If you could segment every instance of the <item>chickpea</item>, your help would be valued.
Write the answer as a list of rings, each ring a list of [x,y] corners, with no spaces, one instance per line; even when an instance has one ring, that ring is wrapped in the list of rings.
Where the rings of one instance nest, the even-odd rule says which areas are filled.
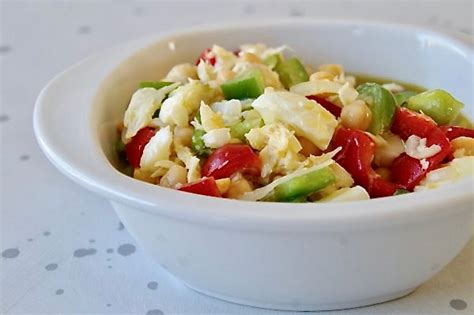
[[[179,184],[181,185],[186,184],[187,180],[187,173],[186,169],[182,166],[178,165],[173,165],[163,176],[160,180],[159,184],[161,185],[159,186],[174,188]]]
[[[133,173],[133,177],[136,179],[153,184],[157,183],[156,182],[155,178],[151,177],[151,173],[149,172],[144,171],[139,168],[135,168]]]
[[[454,157],[457,158],[467,156],[474,156],[474,138],[466,137],[459,137],[457,138],[452,140],[451,143],[454,152],[453,153]]]
[[[225,82],[232,79],[236,76],[236,73],[230,70],[221,70],[217,75],[217,81],[220,82]]]
[[[360,100],[356,100],[356,101],[350,104],[343,107],[341,114],[341,122],[343,126],[354,129],[365,130],[369,127],[372,119],[372,114],[368,106],[364,102]]]
[[[229,198],[236,199],[243,195],[244,193],[249,192],[253,190],[252,184],[247,180],[240,174],[234,175],[231,179],[230,185],[225,195],[225,197]]]
[[[332,76],[334,77],[338,76],[344,73],[343,67],[341,65],[337,64],[324,64],[319,67],[318,70],[328,72],[334,75]]]
[[[311,155],[318,156],[323,152],[315,145],[309,140],[307,138],[299,136],[297,136],[297,138],[302,148],[299,153],[307,157]]]
[[[243,61],[251,63],[262,63],[261,59],[256,55],[252,53],[246,52],[245,52],[240,55]]]
[[[384,167],[380,167],[378,168],[374,171],[384,179],[386,180],[390,180],[391,176],[391,172],[388,168]]]
[[[185,64],[180,64],[173,67],[168,73],[165,79],[165,81],[177,82],[186,83],[188,82],[188,78],[194,79],[198,79],[197,72],[197,67],[194,65],[187,63],[183,63]]]
[[[390,133],[386,133],[384,137],[385,142],[381,144],[376,144],[376,147],[374,159],[374,163],[379,166],[383,166],[387,167],[391,165],[394,159],[396,158],[405,151],[405,148],[403,142],[399,136]]]
[[[320,71],[313,73],[310,77],[310,81],[314,81],[326,79],[328,80],[332,80],[336,77],[331,73],[326,71]]]
[[[121,120],[118,124],[117,122],[116,129],[118,134],[121,134],[123,131],[125,127],[124,126],[123,122]]]
[[[177,126],[174,131],[174,138],[175,144],[179,144],[181,145],[190,147],[191,145],[193,132],[193,128],[189,127],[190,126],[185,127],[181,127]]]

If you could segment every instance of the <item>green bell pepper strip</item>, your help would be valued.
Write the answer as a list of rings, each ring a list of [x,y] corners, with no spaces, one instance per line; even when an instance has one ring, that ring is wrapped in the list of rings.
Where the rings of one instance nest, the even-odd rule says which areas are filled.
[[[202,130],[195,129],[192,136],[191,147],[192,150],[197,156],[202,157],[208,156],[211,152],[211,149],[206,147],[204,141],[202,137],[206,132]]]
[[[232,137],[240,140],[245,142],[245,134],[247,134],[251,129],[256,128],[262,127],[264,124],[262,119],[248,119],[243,121],[235,123],[235,124],[230,127],[230,133]]]
[[[126,161],[125,146],[125,145],[120,137],[119,137],[116,142],[115,145],[115,149],[118,155],[120,161]]]
[[[407,101],[406,107],[414,111],[417,111],[429,116],[439,125],[446,125],[451,123],[459,114],[464,105],[447,92],[439,89],[435,89],[424,92],[411,97]]]
[[[368,130],[371,134],[377,135],[389,130],[397,107],[396,102],[391,92],[384,88],[380,85],[375,83],[365,83],[357,87],[357,90],[359,94],[359,98],[365,101],[371,110],[372,116],[372,120]]]
[[[149,88],[160,89],[166,86],[173,84],[173,82],[161,81],[144,81],[139,83],[139,88]]]
[[[310,173],[289,180],[276,186],[273,192],[273,197],[275,201],[289,201],[298,200],[322,189],[333,183],[336,179],[335,176],[329,167],[326,167]]]
[[[283,62],[283,58],[281,54],[275,54],[268,56],[264,61],[264,62],[269,68],[273,70],[279,63]]]
[[[405,91],[394,94],[394,96],[395,100],[398,106],[402,106],[403,103],[407,102],[408,99],[413,96],[417,95],[417,93],[412,91]]]
[[[396,189],[395,194],[394,192],[393,196],[401,195],[405,194],[410,193],[408,190],[404,189]]]
[[[299,83],[308,81],[309,77],[307,72],[304,66],[299,59],[295,58],[291,58],[285,61],[278,62],[274,70],[278,73],[280,80],[287,89],[294,85]]]
[[[221,85],[220,86],[225,98],[228,100],[233,99],[239,99],[256,98],[263,93],[265,87],[263,77],[261,73],[258,69],[253,69],[244,74],[226,82]]]

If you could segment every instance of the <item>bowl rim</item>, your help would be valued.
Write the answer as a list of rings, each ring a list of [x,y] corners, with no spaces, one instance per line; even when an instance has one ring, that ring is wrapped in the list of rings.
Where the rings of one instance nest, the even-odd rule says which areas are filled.
[[[312,203],[302,204],[266,202],[252,202],[210,197],[185,193],[138,181],[119,172],[105,159],[105,155],[98,142],[97,132],[91,130],[91,134],[97,137],[90,142],[95,146],[94,158],[101,160],[100,168],[107,162],[109,170],[99,173],[67,158],[66,152],[51,139],[50,130],[46,120],[51,96],[58,92],[57,85],[73,73],[86,66],[104,59],[113,52],[121,50],[127,52],[125,59],[120,60],[118,64],[139,51],[135,46],[144,48],[159,41],[169,41],[176,37],[207,32],[258,27],[305,25],[355,26],[369,28],[389,28],[393,30],[422,34],[435,37],[463,54],[474,57],[474,50],[466,43],[444,33],[412,25],[352,19],[353,20],[289,18],[280,20],[262,20],[251,22],[246,22],[244,26],[236,22],[223,24],[205,25],[193,28],[152,35],[114,47],[86,59],[60,73],[47,84],[40,93],[35,105],[33,120],[35,134],[40,147],[51,162],[63,173],[85,187],[117,202],[126,204],[135,208],[177,219],[222,225],[233,228],[262,228],[263,222],[266,229],[279,228],[288,228],[295,226],[313,228],[317,225],[321,228],[332,228],[336,222],[339,227],[350,228],[368,224],[393,224],[408,220],[422,220],[429,215],[441,215],[446,214],[445,208],[450,208],[449,214],[474,202],[474,179],[468,178],[439,189],[386,198],[381,198],[364,201],[335,203],[321,203],[316,206]],[[98,156],[99,150],[103,157]],[[465,188],[470,185],[471,190]]]

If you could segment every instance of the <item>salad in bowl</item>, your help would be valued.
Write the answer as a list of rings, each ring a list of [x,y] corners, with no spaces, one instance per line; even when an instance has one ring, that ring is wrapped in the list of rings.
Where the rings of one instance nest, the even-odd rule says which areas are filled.
[[[351,201],[390,196],[434,188],[474,173],[474,131],[469,121],[460,113],[464,105],[443,89],[425,90],[417,86],[386,80],[347,74],[340,64],[325,64],[312,68],[293,55],[289,46],[269,47],[263,44],[243,44],[235,52],[216,45],[203,51],[194,63],[176,64],[161,81],[140,82],[117,129],[120,136],[116,148],[123,161],[123,171],[142,181],[187,192],[211,196],[253,201],[314,202]]]

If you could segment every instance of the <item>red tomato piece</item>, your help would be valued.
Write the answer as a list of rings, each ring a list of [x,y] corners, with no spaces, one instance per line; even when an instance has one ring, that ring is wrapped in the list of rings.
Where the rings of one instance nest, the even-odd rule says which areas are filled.
[[[427,173],[437,167],[446,158],[451,154],[451,146],[448,139],[442,129],[438,127],[434,121],[421,114],[417,113],[405,108],[398,108],[391,129],[393,133],[398,134],[401,138],[405,140],[412,135],[427,139],[427,146],[438,145],[442,150],[435,155],[425,159],[428,166],[423,167],[422,162],[419,160],[411,157],[404,153],[394,160],[391,168],[392,180],[406,189],[411,191],[424,178]]]
[[[353,178],[355,183],[365,188],[371,197],[377,197],[392,196],[399,186],[385,180],[378,174],[375,171],[371,166],[375,151],[375,145],[371,138],[362,131],[343,128],[339,128],[332,140],[331,145],[332,148],[342,147],[341,151],[333,158],[345,169],[350,173]]]
[[[196,62],[196,65],[198,65],[202,59],[203,61],[213,66],[215,65],[216,61],[216,59],[213,53],[211,53],[211,49],[209,48],[205,48],[207,49],[203,50]]]
[[[193,183],[188,184],[181,187],[178,190],[191,193],[209,196],[217,197],[221,197],[221,195],[214,178],[212,177],[205,177],[200,180],[200,181]]]
[[[452,140],[461,136],[474,138],[474,129],[465,128],[454,126],[441,126],[440,128],[444,133],[449,140]]]
[[[125,148],[125,152],[127,159],[129,163],[132,167],[136,168],[140,167],[140,162],[144,149],[146,145],[155,134],[156,130],[152,128],[147,127],[138,131],[136,135],[132,138],[130,142],[126,144]]]
[[[259,176],[261,172],[262,164],[259,157],[254,152],[250,146],[243,144],[227,144],[213,152],[206,161],[202,169],[202,176],[211,177],[218,179],[229,177],[235,173],[239,172]]]
[[[416,135],[422,138],[427,138],[437,127],[436,123],[429,117],[425,115],[418,113],[402,107],[403,108],[397,108],[392,124],[391,129],[392,133],[399,135],[405,141],[410,135]]]
[[[340,117],[342,109],[341,107],[321,96],[315,95],[311,95],[306,97],[309,99],[314,100],[337,118]]]

